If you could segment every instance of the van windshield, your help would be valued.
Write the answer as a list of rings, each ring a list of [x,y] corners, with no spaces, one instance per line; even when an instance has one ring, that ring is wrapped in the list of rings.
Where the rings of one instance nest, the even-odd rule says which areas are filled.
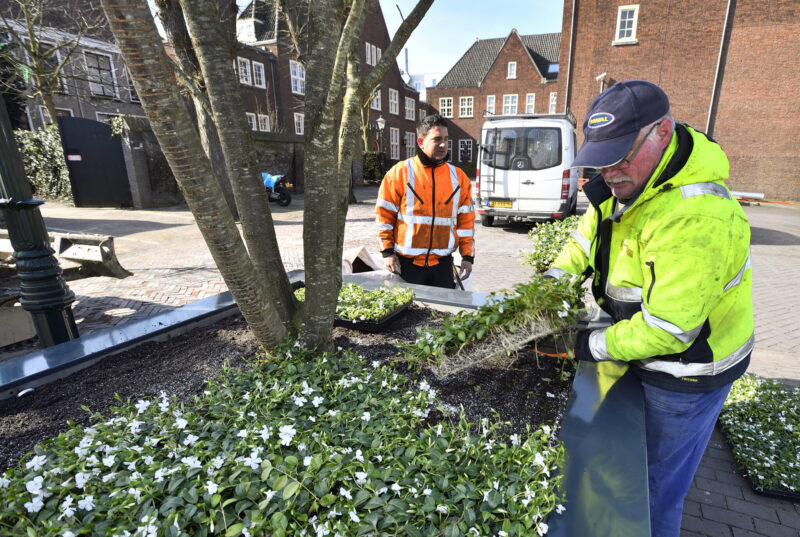
[[[558,166],[562,161],[561,129],[554,127],[521,127],[517,128],[499,128],[486,130],[483,148],[483,164],[499,169],[508,170],[539,170]]]

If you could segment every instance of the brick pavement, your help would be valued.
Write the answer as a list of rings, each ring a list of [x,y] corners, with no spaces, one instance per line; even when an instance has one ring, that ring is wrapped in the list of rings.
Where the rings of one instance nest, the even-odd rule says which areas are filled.
[[[135,274],[124,280],[93,278],[68,283],[79,299],[73,309],[82,334],[148,316],[227,289],[188,211],[174,208],[148,211],[97,209],[77,209],[49,203],[41,208],[49,230],[113,234],[121,265]],[[800,207],[759,205],[745,207],[753,231],[752,254],[756,341],[750,372],[795,383],[800,382],[800,363],[796,350],[800,341],[800,326],[793,311],[800,300]],[[722,434],[716,429],[685,502],[682,537],[767,537],[800,536],[800,505],[755,495],[737,469]],[[473,290],[487,292],[507,288],[526,279],[531,272],[519,264],[518,252],[527,246],[527,226],[497,226],[486,228],[476,225],[477,252]],[[296,196],[289,208],[272,207],[282,258],[287,269],[303,268],[302,241],[302,196]],[[377,187],[366,187],[356,192],[362,203],[349,208],[345,237],[345,249],[361,246],[376,252],[373,210]]]

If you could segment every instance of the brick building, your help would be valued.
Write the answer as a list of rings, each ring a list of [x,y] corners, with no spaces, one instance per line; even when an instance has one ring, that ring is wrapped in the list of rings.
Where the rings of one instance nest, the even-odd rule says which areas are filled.
[[[462,165],[469,173],[474,174],[480,131],[486,115],[533,114],[555,113],[559,106],[558,69],[560,34],[556,33],[520,36],[514,28],[506,38],[478,40],[470,48],[434,88],[427,88],[427,102],[445,117],[450,119],[448,129],[451,142],[451,160]]]
[[[248,73],[248,65],[252,82],[247,83],[247,75],[240,74],[240,81],[252,95],[246,95],[246,108],[255,120],[259,130],[265,115],[273,119],[266,130],[299,134],[304,134],[305,67],[298,61],[277,3],[272,0],[254,0],[242,11],[237,22],[237,34],[239,41],[245,44],[237,59],[237,67],[240,73]],[[420,113],[419,94],[404,82],[397,64],[393,62],[376,93],[369,110],[370,150],[384,150],[387,165],[407,156],[409,149],[408,140],[415,140],[415,126]],[[388,47],[390,40],[379,2],[371,0],[361,35],[361,71],[368,74]],[[266,77],[265,87],[254,86],[255,75],[252,69],[259,63],[263,63]],[[381,139],[376,120],[381,117],[386,120]],[[261,93],[249,91],[254,87],[262,89]],[[258,52],[266,59],[257,59]]]
[[[580,122],[597,93],[614,82],[632,78],[647,79],[661,86],[669,96],[675,118],[711,135],[725,150],[731,162],[731,175],[727,185],[733,190],[764,193],[768,200],[800,200],[800,152],[797,148],[800,126],[794,117],[800,109],[800,71],[797,59],[800,55],[800,3],[795,0],[709,0],[705,2],[682,2],[679,6],[667,0],[654,0],[640,5],[621,0],[564,1],[559,83],[566,95],[566,105]]]

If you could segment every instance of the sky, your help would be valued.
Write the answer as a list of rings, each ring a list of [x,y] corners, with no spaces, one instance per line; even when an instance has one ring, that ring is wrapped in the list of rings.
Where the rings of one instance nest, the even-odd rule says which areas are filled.
[[[446,73],[477,39],[505,38],[514,27],[520,35],[561,32],[563,1],[559,0],[435,0],[420,24],[411,35],[406,45],[409,56],[409,70],[410,74]],[[402,22],[398,8],[406,18],[416,4],[416,0],[379,0],[391,39]],[[402,70],[404,59],[402,53],[398,59]]]

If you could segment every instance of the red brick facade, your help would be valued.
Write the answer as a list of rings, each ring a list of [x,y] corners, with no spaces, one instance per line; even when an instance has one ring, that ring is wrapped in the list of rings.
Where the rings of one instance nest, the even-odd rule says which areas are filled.
[[[544,114],[549,112],[551,91],[557,93],[556,112],[560,113],[564,112],[564,103],[558,81],[545,79],[529,55],[516,30],[512,30],[499,52],[480,85],[475,86],[444,88],[435,87],[426,89],[429,105],[449,119],[448,124],[449,137],[452,141],[452,161],[461,165],[473,176],[475,171],[480,130],[485,120],[484,114],[487,110],[487,98],[494,96],[494,115],[503,115],[504,96],[516,95],[516,113],[526,113],[527,94],[534,94],[533,113]],[[472,98],[472,115],[462,115],[461,97]],[[469,141],[471,145],[471,156],[459,151],[461,140]],[[452,99],[452,114],[447,114],[447,106],[443,107],[444,99]],[[509,62],[516,62],[515,77],[509,78]]]
[[[638,4],[635,44],[614,44],[619,5],[633,5],[627,0],[565,0],[560,55],[560,84],[569,86],[568,106],[580,123],[602,84],[595,78],[605,72],[604,88],[616,81],[634,78],[647,79],[661,86],[669,96],[674,117],[712,135],[725,150],[731,162],[731,175],[727,185],[733,190],[764,193],[768,200],[800,200],[800,152],[797,148],[800,128],[794,118],[800,108],[800,71],[797,59],[800,55],[800,5],[797,1],[715,0],[679,3],[659,0]],[[724,40],[726,13],[728,17],[728,31]],[[570,29],[574,27],[574,39],[570,40]],[[573,27],[572,5],[576,8]],[[715,80],[719,83],[714,100]],[[716,67],[721,56],[721,68]]]

